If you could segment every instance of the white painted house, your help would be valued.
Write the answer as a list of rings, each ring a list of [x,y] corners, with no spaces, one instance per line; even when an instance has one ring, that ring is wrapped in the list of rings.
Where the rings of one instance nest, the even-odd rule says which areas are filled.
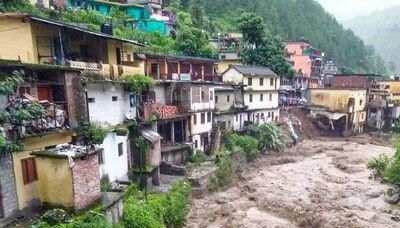
[[[134,119],[136,116],[136,106],[134,96],[127,92],[122,84],[110,82],[100,82],[98,83],[89,83],[86,88],[87,92],[87,96],[88,114],[90,122],[96,122],[108,127],[111,128],[123,123],[124,119]],[[115,132],[109,131],[104,141],[100,146],[104,151],[99,155],[100,171],[102,177],[108,177],[111,182],[115,181],[128,173],[128,159],[130,151],[128,136],[118,136]]]
[[[263,122],[278,121],[279,117],[279,99],[280,77],[270,69],[266,67],[251,66],[231,65],[223,74],[223,81],[235,84],[240,84],[244,85],[244,104],[247,108],[246,112],[248,121],[257,122]]]
[[[232,129],[236,131],[242,130],[245,126],[244,125],[245,121],[247,121],[247,114],[245,111],[246,107],[244,105],[243,87],[228,84],[224,85],[219,85],[214,88],[215,92],[215,99],[214,97],[215,105],[215,112],[213,122],[221,126],[221,124],[228,129]]]

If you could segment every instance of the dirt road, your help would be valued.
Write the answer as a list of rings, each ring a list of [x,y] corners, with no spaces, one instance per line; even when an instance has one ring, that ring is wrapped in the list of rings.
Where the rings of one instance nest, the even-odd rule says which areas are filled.
[[[333,141],[326,139],[306,140],[295,148],[288,149],[284,154],[264,156],[241,175],[236,182],[226,190],[212,194],[201,199],[194,199],[189,218],[188,227],[302,227],[400,227],[400,222],[396,222],[395,208],[384,202],[384,191],[389,187],[369,178],[371,172],[366,168],[366,164],[369,159],[382,153],[393,154],[392,148],[388,147],[366,144],[364,140]]]

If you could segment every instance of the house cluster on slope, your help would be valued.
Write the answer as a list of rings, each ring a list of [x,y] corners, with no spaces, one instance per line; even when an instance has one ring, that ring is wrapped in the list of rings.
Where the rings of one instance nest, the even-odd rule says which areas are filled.
[[[158,32],[164,35],[168,35],[175,32],[176,28],[176,18],[173,13],[164,8],[164,4],[163,0],[120,0],[116,1],[96,0],[30,0],[32,4],[40,7],[62,9],[69,9],[73,10],[82,9],[93,10],[108,16],[112,16],[112,12],[113,8],[117,9],[125,13],[129,16],[127,23],[131,26],[143,32]],[[104,30],[110,32],[111,27],[107,27],[109,28]]]
[[[125,179],[128,173],[136,170],[140,152],[133,149],[130,134],[119,130],[127,121],[138,123],[140,134],[150,145],[146,161],[153,184],[158,185],[165,165],[183,165],[190,152],[201,150],[208,154],[220,146],[221,130],[229,128],[242,132],[249,123],[277,121],[279,117],[278,98],[281,78],[268,68],[250,66],[232,65],[220,74],[217,60],[194,57],[140,54],[143,45],[135,41],[117,38],[109,34],[95,32],[64,23],[23,14],[3,13],[0,17],[1,34],[0,39],[0,75],[2,79],[15,75],[22,75],[23,81],[14,94],[0,97],[1,112],[32,110],[38,105],[45,111],[38,116],[29,116],[10,123],[0,118],[1,134],[6,138],[23,143],[23,151],[11,153],[0,153],[0,218],[12,217],[17,211],[45,205],[59,205],[74,211],[79,211],[98,201],[101,196],[100,183],[104,177],[113,183]],[[95,123],[107,128],[104,140],[100,144],[89,143],[81,139],[83,123]],[[138,94],[133,94],[125,77],[134,74],[148,75],[154,79],[155,85]]]

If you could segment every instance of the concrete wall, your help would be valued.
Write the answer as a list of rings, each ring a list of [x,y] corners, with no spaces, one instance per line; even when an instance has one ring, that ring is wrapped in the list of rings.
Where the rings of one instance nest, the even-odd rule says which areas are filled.
[[[19,208],[18,205],[18,200],[16,191],[16,187],[14,174],[13,169],[13,162],[11,156],[12,155],[0,153],[0,194],[2,195],[3,201],[2,203],[3,205],[4,218],[12,217],[16,214]]]
[[[52,158],[37,156],[36,160],[38,179],[38,185],[40,194],[41,202],[44,203],[48,203],[52,205],[59,205],[71,209],[74,207],[73,191],[72,180],[72,174],[68,159],[62,159]]]
[[[280,86],[280,79],[279,77],[275,77],[257,76],[245,76],[244,79],[243,83],[246,85],[247,85],[244,89],[245,91],[254,90],[279,90]],[[253,85],[249,85],[249,78],[251,78],[252,84]],[[262,82],[260,82],[261,78],[263,82],[263,85],[259,84]],[[271,82],[272,79],[272,84]]]
[[[225,72],[229,67],[231,65],[241,65],[240,60],[220,60],[218,63],[218,73],[221,74]]]
[[[191,110],[196,111],[206,110],[213,109],[215,108],[214,93],[214,89],[212,85],[204,85],[192,84],[191,89]],[[200,98],[202,93],[204,93],[204,99]]]
[[[21,160],[26,158],[33,157],[29,154],[32,152],[45,150],[46,147],[55,146],[60,144],[69,143],[72,141],[72,134],[68,132],[64,133],[56,133],[40,137],[36,137],[28,139],[24,141],[25,150],[23,152],[13,153],[14,173],[16,181],[18,199],[19,205],[19,209],[23,209],[29,206],[38,206],[40,203],[39,182],[37,181],[24,185],[22,173]]]
[[[128,171],[128,163],[127,148],[127,144],[128,136],[117,136],[116,133],[111,132],[107,134],[107,135],[100,147],[104,149],[103,153],[104,155],[104,164],[100,164],[100,172],[102,177],[108,176],[110,181],[115,181],[125,175]],[[123,153],[120,157],[118,154],[118,144],[123,142]]]
[[[0,28],[5,31],[1,32],[0,41],[0,59],[13,60],[20,60],[26,63],[35,63],[36,56],[33,50],[33,42],[32,35],[31,26],[29,22],[23,22],[22,19],[6,18],[0,18]]]
[[[211,119],[208,123],[207,118],[207,112],[197,112],[192,114],[190,123],[191,125],[191,134],[193,135],[208,132],[211,130],[212,126],[213,113],[212,112],[208,112],[211,116]],[[205,121],[203,125],[201,122],[201,114],[204,114],[205,116]],[[197,120],[196,124],[194,124],[194,116],[196,116]]]
[[[237,84],[241,84],[244,83],[243,76],[242,74],[235,69],[233,68],[231,68],[222,75],[223,79],[223,82],[228,82]]]
[[[215,106],[216,110],[221,111],[228,111],[235,103],[235,94],[233,90],[232,91],[228,90],[216,90],[215,92],[215,96],[214,100],[215,102]],[[228,99],[228,95],[229,97],[229,102]]]
[[[367,102],[366,90],[362,89],[355,89],[351,90],[341,89],[311,89],[308,93],[308,99],[309,105],[323,107],[332,112],[342,112],[344,113],[349,112],[349,102],[350,98],[354,98],[355,104],[353,112],[361,111],[365,111]]]
[[[275,109],[270,109],[258,110],[250,112],[247,113],[247,118],[248,118],[250,114],[250,118],[247,120],[259,123],[269,122],[278,121],[280,112],[279,108],[273,108]]]
[[[147,159],[149,164],[153,167],[158,167],[161,163],[161,140],[158,140],[152,144],[152,148],[149,150]]]
[[[136,114],[136,106],[130,108],[129,98],[129,94],[125,92],[123,86],[119,84],[106,83],[102,84],[98,83],[89,83],[87,89],[87,97],[95,99],[94,103],[88,103],[89,111],[89,115],[90,121],[100,122],[105,123],[112,125],[122,124],[125,118],[126,113],[131,113],[135,118]],[[112,98],[114,96],[118,97],[117,101],[113,101]]]
[[[257,109],[273,109],[278,108],[279,102],[279,92],[277,91],[259,92],[261,91],[246,91],[244,95],[244,101],[246,106],[248,106],[248,110]],[[252,102],[250,102],[250,98],[252,95]],[[262,102],[261,99],[261,93],[262,95]]]

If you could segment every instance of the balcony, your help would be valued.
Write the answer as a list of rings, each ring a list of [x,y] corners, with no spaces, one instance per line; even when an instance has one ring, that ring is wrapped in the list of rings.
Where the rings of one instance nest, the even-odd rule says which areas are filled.
[[[386,106],[386,100],[380,99],[373,99],[368,102],[368,107],[377,108],[385,108]]]
[[[4,113],[8,113],[10,118],[9,120],[2,118],[0,126],[4,128],[8,138],[16,140],[32,136],[37,136],[59,131],[69,130],[69,124],[66,105],[61,102],[57,104],[46,102],[48,101],[33,102],[19,99],[11,104],[9,104]]]
[[[110,78],[111,79],[113,79],[128,75],[141,74],[145,73],[144,72],[144,68],[135,62],[123,62],[122,61],[123,65],[116,65],[100,63],[95,63],[79,61],[67,61],[67,65],[73,68],[84,70],[95,71]],[[131,66],[133,65],[138,65],[136,66]]]
[[[165,105],[157,103],[149,102],[147,102],[140,106],[139,111],[139,119],[143,122],[147,122],[152,121],[153,118],[160,119],[167,119],[177,117],[179,117],[181,112],[177,106],[169,105]]]

